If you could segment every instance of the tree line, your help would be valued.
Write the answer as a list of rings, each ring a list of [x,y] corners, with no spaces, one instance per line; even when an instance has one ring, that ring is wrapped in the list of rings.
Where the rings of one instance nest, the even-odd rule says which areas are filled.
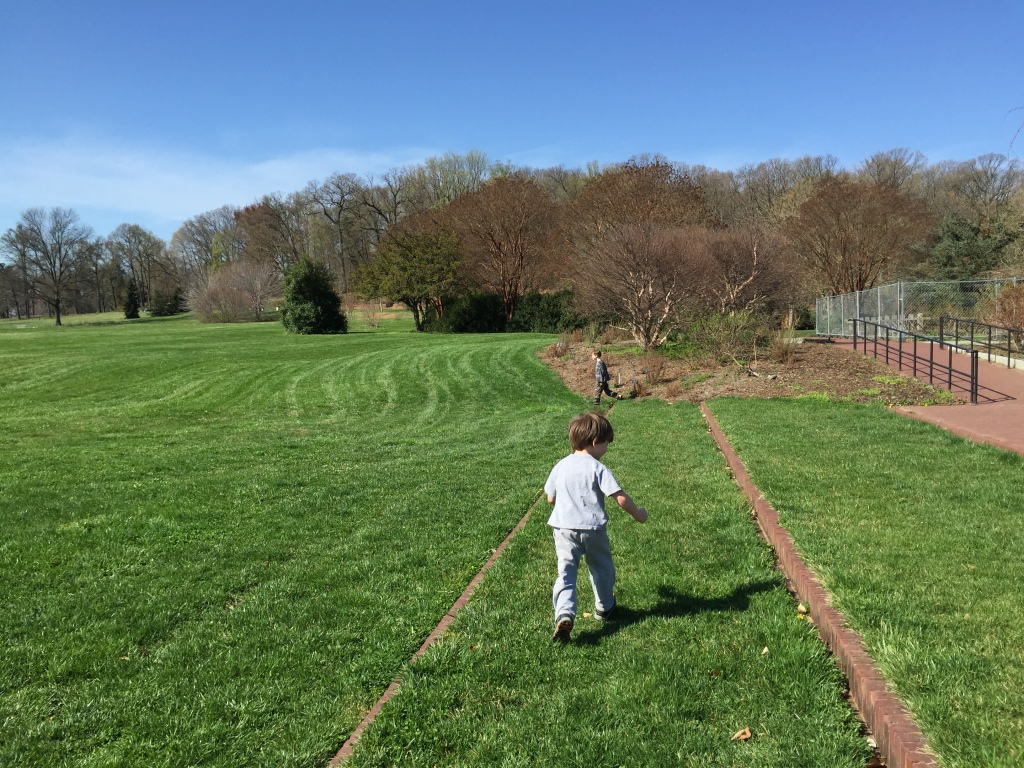
[[[891,279],[957,279],[1020,273],[1024,263],[1024,176],[1017,160],[996,154],[931,164],[920,152],[896,149],[874,154],[853,169],[844,169],[832,155],[774,159],[727,172],[646,155],[608,166],[524,168],[489,161],[483,153],[447,154],[373,178],[338,172],[288,194],[270,194],[243,208],[227,206],[190,217],[166,243],[137,224],[124,224],[100,238],[72,210],[32,208],[0,237],[0,314],[17,317],[107,311],[124,306],[131,289],[142,307],[160,315],[190,306],[201,316],[217,320],[259,319],[281,291],[286,271],[304,260],[325,266],[340,293],[385,298],[409,306],[419,330],[441,321],[457,301],[484,293],[512,326],[525,298],[570,291],[573,308],[586,317],[621,324],[645,348],[659,345],[693,314],[775,313],[807,306],[816,295],[861,290]]]

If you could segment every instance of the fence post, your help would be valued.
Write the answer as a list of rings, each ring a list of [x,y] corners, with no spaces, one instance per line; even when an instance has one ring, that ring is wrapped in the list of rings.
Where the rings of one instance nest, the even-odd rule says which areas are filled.
[[[929,383],[933,385],[934,367],[934,354],[935,348],[934,342],[929,344],[930,355],[929,356]]]
[[[972,350],[972,368],[971,391],[971,400],[972,404],[977,404],[978,398],[978,354],[976,350]]]
[[[903,329],[906,314],[905,311],[905,307],[903,285],[904,285],[902,281],[897,283],[897,305],[898,315],[900,319],[900,328]]]

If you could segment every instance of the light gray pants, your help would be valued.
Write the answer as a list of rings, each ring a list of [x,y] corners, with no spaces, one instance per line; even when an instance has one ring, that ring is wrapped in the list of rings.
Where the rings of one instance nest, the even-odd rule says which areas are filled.
[[[616,575],[606,529],[587,530],[552,528],[558,562],[558,574],[553,589],[553,603],[556,621],[563,616],[575,618],[577,610],[577,575],[581,556],[585,557],[595,598],[595,611],[602,612],[610,610],[615,602],[613,592]]]

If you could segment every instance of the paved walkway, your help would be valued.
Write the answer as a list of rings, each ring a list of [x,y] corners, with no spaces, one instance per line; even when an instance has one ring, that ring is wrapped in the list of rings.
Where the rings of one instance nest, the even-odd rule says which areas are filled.
[[[979,369],[978,404],[942,406],[902,406],[895,409],[902,414],[935,424],[947,430],[977,442],[988,443],[1004,449],[1024,454],[1024,369],[1010,369],[1004,364],[990,363],[980,354]],[[953,354],[954,368],[965,371],[969,368],[969,355]],[[851,339],[836,339],[836,345],[848,348],[853,354],[864,354],[860,351],[853,352]],[[890,350],[890,367],[900,369],[893,351],[897,345],[893,344]],[[903,359],[902,372],[913,375],[909,361]],[[918,377],[927,380],[927,373],[918,368]],[[967,397],[963,389],[954,387],[956,394]],[[944,351],[942,357],[943,362],[948,360]],[[926,354],[919,347],[919,354]]]

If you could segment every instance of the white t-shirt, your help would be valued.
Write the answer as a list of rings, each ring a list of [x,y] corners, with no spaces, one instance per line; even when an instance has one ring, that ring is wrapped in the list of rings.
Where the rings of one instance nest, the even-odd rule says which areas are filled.
[[[596,530],[606,526],[608,518],[604,508],[605,497],[619,492],[621,488],[610,471],[599,461],[587,453],[573,453],[559,461],[551,471],[544,487],[545,494],[555,499],[554,508],[547,522],[551,527],[562,528]]]

